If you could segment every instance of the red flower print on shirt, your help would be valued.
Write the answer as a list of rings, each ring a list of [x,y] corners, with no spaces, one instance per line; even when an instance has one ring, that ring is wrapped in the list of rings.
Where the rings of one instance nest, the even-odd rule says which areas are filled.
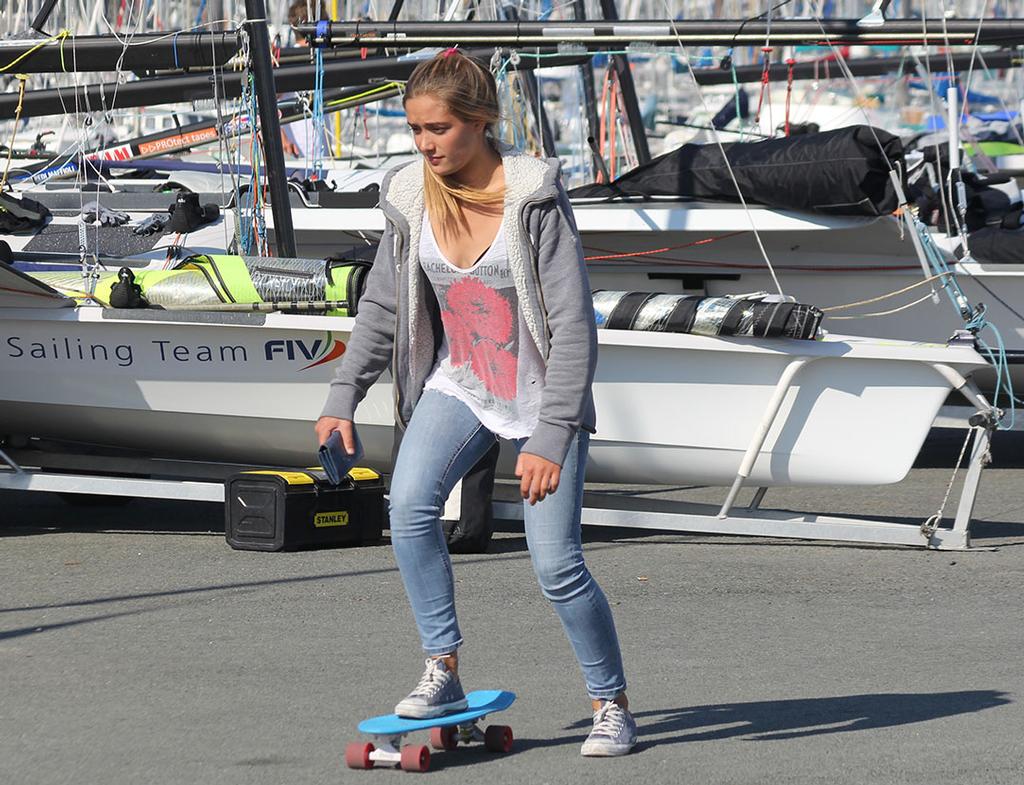
[[[513,313],[509,302],[495,290],[489,287],[475,277],[469,276],[452,284],[446,293],[447,304],[451,311],[479,337],[491,340],[498,344],[504,343],[511,338]]]
[[[515,398],[517,390],[517,357],[489,340],[481,340],[474,345],[471,352],[471,368],[492,395],[505,400],[511,400]]]
[[[442,311],[441,316],[444,330],[447,336],[449,345],[449,358],[453,366],[460,366],[464,364],[470,359],[470,355],[473,345],[473,335],[464,321],[455,314],[449,311]]]

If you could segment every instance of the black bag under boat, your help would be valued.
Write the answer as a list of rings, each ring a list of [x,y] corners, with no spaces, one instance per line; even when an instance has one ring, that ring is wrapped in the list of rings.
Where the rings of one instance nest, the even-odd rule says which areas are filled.
[[[662,332],[689,333],[701,335],[773,338],[815,339],[824,313],[816,307],[772,298],[732,297],[705,297],[693,295],[598,290],[593,293],[595,317],[598,329],[617,329]]]
[[[738,142],[723,145],[745,201],[771,207],[841,215],[887,215],[897,208],[898,200],[889,175],[889,165],[903,161],[903,148],[899,138],[882,130],[860,125],[823,132],[755,142]],[[736,190],[717,144],[698,145],[688,144],[660,156],[608,184],[591,184],[570,190],[571,197],[671,196],[721,201],[740,202]]]

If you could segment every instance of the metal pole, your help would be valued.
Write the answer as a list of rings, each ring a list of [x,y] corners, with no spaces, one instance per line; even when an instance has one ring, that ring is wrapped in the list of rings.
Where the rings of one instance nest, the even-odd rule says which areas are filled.
[[[631,70],[627,56],[621,55],[612,55],[612,62],[624,99],[627,118],[631,131],[638,161],[641,165],[647,163],[651,158],[645,129],[642,120]],[[619,20],[615,0],[601,0],[601,9],[606,20],[615,21]]]
[[[404,0],[396,0],[390,12],[388,17],[388,21],[397,21],[398,17],[399,16],[404,5]]]
[[[803,19],[751,20],[672,20],[668,19],[636,20],[602,19],[597,20],[440,22],[436,21],[378,22],[332,22],[326,35],[317,36],[315,25],[299,25],[296,31],[311,36],[317,45],[370,49],[389,48],[415,49],[424,46],[446,46],[458,43],[464,46],[543,46],[554,42],[577,45],[597,50],[611,46],[620,47],[634,42],[670,46],[702,46],[791,45],[826,46],[830,44],[908,45],[929,43],[947,46],[983,44],[1015,45],[1024,40],[1024,18],[984,19],[980,27],[977,20],[932,18],[925,21],[918,19],[891,20],[881,29],[860,28],[854,19],[807,20]]]
[[[277,254],[283,257],[296,257],[296,250],[279,120],[277,109],[277,96],[271,58],[269,36],[266,18],[266,9],[263,0],[246,0],[245,6],[250,43],[250,47],[258,104],[262,142],[267,164],[266,175],[271,199]]]
[[[811,61],[799,61],[792,66],[779,62],[769,65],[768,82],[783,82],[789,80],[791,68],[793,81],[845,79],[844,75],[836,65],[819,59]],[[760,82],[764,77],[763,64],[736,67],[733,71],[716,68],[693,69],[693,73],[698,84],[702,86]],[[853,76],[866,76],[892,74],[898,73],[907,62],[904,58],[891,57],[887,58],[863,58],[847,60],[847,66]],[[985,62],[989,69],[1010,68],[1021,64],[1022,56],[1018,50],[1001,50],[985,54]],[[952,54],[952,68],[954,72],[971,68],[972,61],[977,62],[977,55],[970,53]],[[950,55],[940,54],[921,59],[922,66],[930,70],[946,70]]]
[[[794,377],[805,365],[818,358],[804,357],[794,357],[787,365],[778,381],[757,429],[744,455],[739,469],[725,501],[718,514],[718,518],[723,519],[727,517],[745,480],[749,478],[751,473],[769,432],[792,385]]]
[[[106,158],[107,149],[86,156],[92,166],[98,169],[117,163],[136,162],[149,158],[168,155],[213,143],[222,137],[248,133],[253,130],[246,119],[222,125],[215,120],[196,123],[122,141],[113,147],[118,151],[118,161],[111,161]],[[365,86],[324,92],[324,114],[335,114],[343,110],[392,97],[398,94],[398,87],[383,85],[376,88]],[[12,177],[12,181],[29,180],[37,173],[56,170],[58,179],[64,179],[75,175],[81,168],[73,157],[64,156],[56,160],[44,161],[19,168]],[[281,125],[304,119],[300,99],[282,101],[277,104]],[[52,175],[35,177],[35,183],[51,179]]]
[[[205,68],[225,66],[238,51],[238,36],[236,31],[221,32],[194,32],[171,34],[140,33],[133,37],[131,46],[127,47],[112,36],[76,36],[72,39],[58,39],[46,42],[35,39],[0,40],[0,63],[17,61],[16,71],[20,73],[35,73],[96,72],[122,70],[135,72],[184,68]]]
[[[116,94],[117,109],[207,98],[212,96],[213,87],[208,74],[186,74],[135,80],[121,85]],[[395,57],[345,58],[330,60],[325,55],[324,72],[324,86],[332,88],[366,84],[379,79],[406,80],[418,61]],[[52,115],[62,116],[67,103],[66,91],[47,89],[26,92],[22,112],[22,118]],[[280,67],[274,71],[276,86],[282,93],[312,89],[316,68],[309,64],[306,52],[307,63]],[[107,111],[113,93],[101,85],[88,85],[77,91],[83,105],[91,111]],[[218,90],[221,97],[238,97],[241,93],[241,74],[235,70],[220,73]],[[543,60],[545,66],[564,65],[578,65],[587,55],[561,55],[552,47],[540,50],[555,56]],[[13,115],[18,102],[18,93],[0,94],[0,117]],[[510,66],[514,70],[526,70],[534,68],[540,60],[524,56],[518,65]],[[488,60],[494,49],[466,49],[467,54]]]
[[[588,59],[585,63],[581,64],[579,68],[583,85],[586,116],[588,131],[588,139],[597,140],[599,132],[599,121],[597,111],[597,100],[595,86],[593,63]],[[573,0],[574,17],[578,20],[584,20],[586,16],[584,0]],[[591,145],[591,151],[595,175],[603,171],[603,161],[600,161],[596,145]]]
[[[30,25],[31,29],[43,35],[46,35],[42,28],[47,22],[55,7],[57,0],[45,0],[42,6]]]

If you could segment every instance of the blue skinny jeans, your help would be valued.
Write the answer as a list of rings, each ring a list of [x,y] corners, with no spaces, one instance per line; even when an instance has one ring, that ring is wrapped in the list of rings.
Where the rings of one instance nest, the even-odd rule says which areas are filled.
[[[481,458],[495,442],[496,436],[482,425],[468,407],[456,398],[428,389],[419,400],[403,438],[394,469],[390,492],[390,525],[393,548],[425,651],[431,656],[452,653],[464,642],[456,617],[453,572],[440,521],[441,510],[452,488]],[[556,609],[584,676],[591,699],[614,699],[626,689],[620,648],[609,604],[584,562],[581,541],[581,507],[589,434],[581,430],[571,445],[561,471],[558,491],[532,507],[524,501],[525,531],[532,564],[543,593]],[[514,442],[520,450],[524,439]]]

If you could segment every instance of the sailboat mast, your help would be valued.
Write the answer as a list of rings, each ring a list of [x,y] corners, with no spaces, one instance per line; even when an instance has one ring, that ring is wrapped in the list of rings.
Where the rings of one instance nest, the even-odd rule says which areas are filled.
[[[273,72],[265,5],[263,0],[246,0],[245,4],[255,85],[257,95],[262,144],[267,164],[266,174],[274,220],[276,249],[279,256],[296,257],[296,249],[279,120],[277,109],[277,97]]]

